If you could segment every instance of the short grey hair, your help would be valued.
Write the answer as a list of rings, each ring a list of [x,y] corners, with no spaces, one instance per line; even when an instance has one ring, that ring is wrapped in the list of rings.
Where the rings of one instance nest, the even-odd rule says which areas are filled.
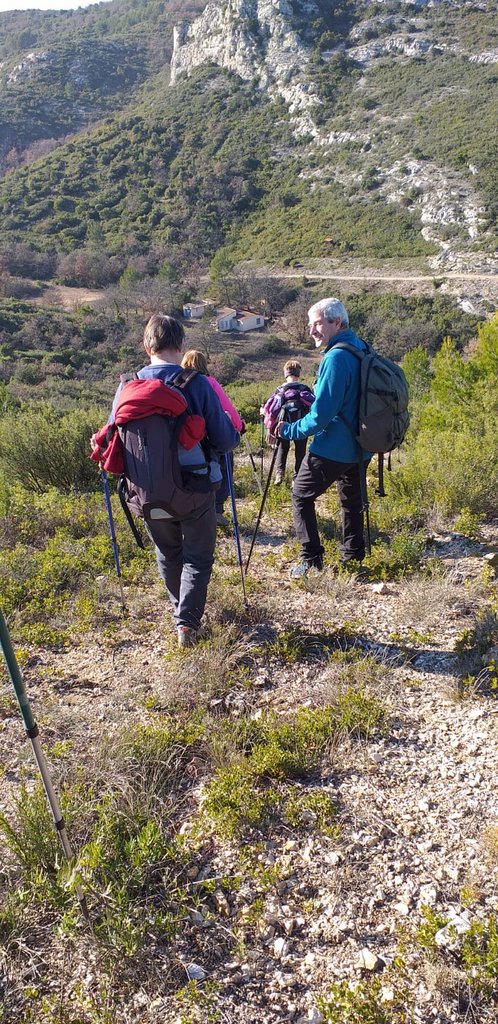
[[[337,298],[331,297],[319,301],[312,306],[309,310],[309,316],[313,313],[318,313],[322,314],[324,319],[330,322],[338,318],[341,320],[341,324],[345,327],[349,327],[349,315],[343,303]]]

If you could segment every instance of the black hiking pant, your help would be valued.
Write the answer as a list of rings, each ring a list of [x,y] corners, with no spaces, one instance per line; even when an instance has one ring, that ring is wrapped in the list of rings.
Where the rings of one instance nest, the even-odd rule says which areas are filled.
[[[302,557],[307,563],[321,566],[324,550],[319,537],[315,506],[315,500],[335,482],[337,486],[342,512],[342,542],[340,549],[343,562],[354,560],[362,561],[365,556],[363,505],[358,462],[348,464],[327,459],[309,452],[303,461],[293,486],[292,503],[294,523],[297,537],[302,546]]]
[[[306,453],[307,439],[291,442],[288,440],[280,439],[280,442],[275,462],[275,475],[276,479],[283,478],[285,471],[286,465],[291,443],[293,443],[295,448],[295,463],[294,480],[296,476]]]

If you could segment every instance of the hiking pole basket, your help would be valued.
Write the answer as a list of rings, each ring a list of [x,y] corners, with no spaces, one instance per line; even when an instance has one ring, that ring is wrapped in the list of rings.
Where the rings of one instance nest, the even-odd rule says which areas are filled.
[[[119,553],[114,524],[108,481],[106,471],[101,467],[101,477],[102,481],[109,528],[117,577],[120,589],[121,602],[123,613],[127,612],[121,575]]]
[[[34,718],[22,677],[12,645],[8,628],[2,611],[0,608],[0,643],[7,668],[16,696],[22,718],[25,726],[26,734],[31,743],[33,751],[55,827],[66,861],[71,862],[73,858],[73,852],[66,831],[65,823],[50,776],[48,767],[39,737],[39,730]],[[89,913],[84,894],[78,884],[76,891],[81,910],[86,920],[90,921]]]
[[[249,604],[246,590],[244,570],[241,550],[240,537],[238,526],[232,469],[229,452],[225,456],[225,464],[231,504],[235,543],[238,563],[240,569],[245,608],[249,608]]]
[[[246,563],[245,570],[246,574],[247,574],[252,553],[259,527],[272,475],[279,447],[281,442],[279,437],[277,437],[269,470],[263,495],[260,508],[258,515],[256,524],[251,542],[250,548]]]

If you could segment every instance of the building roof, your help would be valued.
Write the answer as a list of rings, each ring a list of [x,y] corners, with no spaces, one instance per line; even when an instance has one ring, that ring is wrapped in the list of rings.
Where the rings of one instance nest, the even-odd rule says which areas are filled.
[[[244,320],[251,319],[254,317],[262,317],[262,314],[253,311],[247,310],[237,310],[236,315],[237,320],[243,321]]]
[[[216,310],[216,316],[218,319],[228,317],[232,317],[237,315],[236,309],[228,307],[223,307]]]

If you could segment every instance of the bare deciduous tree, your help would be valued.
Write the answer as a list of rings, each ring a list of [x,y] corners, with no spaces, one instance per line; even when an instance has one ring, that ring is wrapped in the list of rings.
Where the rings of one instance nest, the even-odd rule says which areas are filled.
[[[279,333],[289,340],[292,345],[307,347],[309,343],[308,310],[310,306],[309,296],[302,292],[295,300],[286,307],[283,317],[279,324]]]

